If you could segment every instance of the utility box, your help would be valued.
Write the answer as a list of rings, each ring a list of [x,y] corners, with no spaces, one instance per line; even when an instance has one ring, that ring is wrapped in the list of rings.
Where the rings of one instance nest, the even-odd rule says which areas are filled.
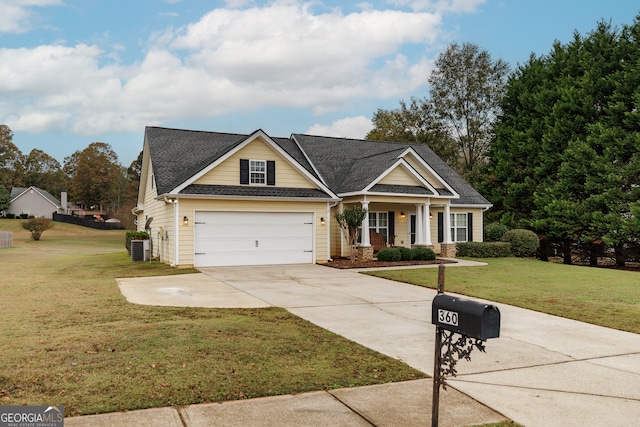
[[[131,261],[146,261],[150,259],[149,246],[149,240],[131,240]]]
[[[443,294],[439,294],[434,297],[432,305],[432,324],[447,330],[474,338],[482,340],[499,337],[500,329],[500,313],[498,308],[494,305],[489,304],[449,295]]]

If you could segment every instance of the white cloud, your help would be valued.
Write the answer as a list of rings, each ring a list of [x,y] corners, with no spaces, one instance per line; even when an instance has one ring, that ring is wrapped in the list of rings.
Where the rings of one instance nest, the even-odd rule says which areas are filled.
[[[28,49],[0,49],[0,123],[7,123],[13,130],[37,132],[66,129],[82,135],[93,135],[108,132],[137,132],[146,125],[189,119],[201,119],[268,108],[306,108],[318,115],[346,108],[356,99],[399,99],[426,85],[432,61],[423,54],[428,47],[438,43],[441,20],[439,13],[401,11],[392,9],[378,10],[363,4],[361,11],[346,14],[337,9],[327,13],[313,13],[312,4],[296,0],[274,1],[267,6],[238,9],[216,9],[184,28],[166,28],[158,31],[149,40],[149,49],[139,61],[125,66],[112,59],[114,54],[97,46],[81,44],[74,46],[46,45]],[[359,116],[338,121],[319,133],[362,138],[371,127],[369,119]],[[250,3],[241,0],[227,2],[238,7]],[[56,0],[39,0],[43,4],[54,4]],[[37,1],[19,3],[24,7]]]
[[[409,7],[415,11],[431,11],[441,13],[472,13],[477,10],[478,6],[486,2],[486,0],[391,0],[390,3],[398,6]]]
[[[334,122],[329,125],[323,125],[317,124],[310,127],[306,132],[307,134],[359,139],[363,139],[366,135],[373,127],[371,119],[361,116],[356,117],[350,117],[334,121]]]
[[[0,11],[2,11],[0,15],[0,33],[4,32],[9,33],[23,33],[29,30],[31,25],[30,20],[33,15],[32,7],[41,7],[61,4],[62,0],[0,0]]]

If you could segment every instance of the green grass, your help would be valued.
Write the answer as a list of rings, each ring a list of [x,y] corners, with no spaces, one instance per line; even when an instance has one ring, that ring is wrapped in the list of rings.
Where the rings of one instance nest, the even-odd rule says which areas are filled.
[[[521,258],[493,258],[476,260],[486,262],[488,266],[478,267],[450,267],[446,269],[445,280],[445,291],[466,295],[534,310],[567,318],[625,331],[640,333],[640,272],[566,265]],[[435,288],[437,284],[437,269],[411,269],[407,270],[381,271],[367,273],[377,276],[427,287]]]
[[[167,406],[175,406],[415,379],[426,376],[400,362],[363,347],[303,320],[280,308],[252,309],[217,309],[157,307],[129,304],[119,291],[114,278],[192,273],[193,269],[176,269],[157,262],[131,262],[124,247],[124,231],[102,231],[61,223],[44,233],[38,242],[31,240],[29,233],[21,229],[18,220],[0,220],[0,230],[14,231],[14,247],[0,251],[0,405],[64,405],[67,416]]]

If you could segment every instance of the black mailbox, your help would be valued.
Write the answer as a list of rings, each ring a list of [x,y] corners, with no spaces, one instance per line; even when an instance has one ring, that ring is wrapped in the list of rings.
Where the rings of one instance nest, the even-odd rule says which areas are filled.
[[[498,308],[493,305],[444,294],[439,294],[435,296],[432,305],[432,323],[435,325],[450,331],[482,340],[499,337],[500,327],[500,313]]]

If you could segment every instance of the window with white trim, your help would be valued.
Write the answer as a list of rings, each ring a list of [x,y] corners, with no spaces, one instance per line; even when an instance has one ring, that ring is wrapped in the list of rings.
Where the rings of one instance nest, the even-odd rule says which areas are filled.
[[[376,232],[382,235],[388,243],[388,212],[369,212],[369,230]]]
[[[249,160],[249,166],[250,184],[266,184],[267,162],[264,160]]]
[[[451,237],[453,242],[468,242],[468,230],[467,213],[451,213],[450,217]]]

